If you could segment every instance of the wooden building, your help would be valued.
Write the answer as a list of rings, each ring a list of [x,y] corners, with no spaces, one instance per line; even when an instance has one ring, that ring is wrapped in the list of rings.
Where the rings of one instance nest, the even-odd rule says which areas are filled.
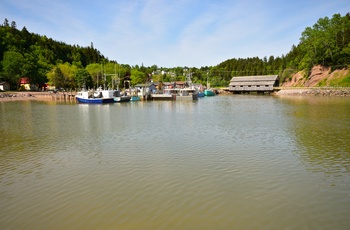
[[[261,92],[262,93],[267,92],[271,92],[275,89],[273,88],[279,86],[279,79],[278,75],[267,75],[263,76],[246,76],[234,77],[230,80],[229,89],[230,92],[237,93]]]

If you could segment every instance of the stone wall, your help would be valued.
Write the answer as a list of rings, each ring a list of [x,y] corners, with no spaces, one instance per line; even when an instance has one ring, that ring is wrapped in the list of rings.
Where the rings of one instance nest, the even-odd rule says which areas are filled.
[[[331,96],[350,96],[350,88],[344,88],[334,89],[328,88],[324,89],[318,88],[307,89],[298,88],[294,89],[283,89],[275,93],[275,95],[312,95]]]

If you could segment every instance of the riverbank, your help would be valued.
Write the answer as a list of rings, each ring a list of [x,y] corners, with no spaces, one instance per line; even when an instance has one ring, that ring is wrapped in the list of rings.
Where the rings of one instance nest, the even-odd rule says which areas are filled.
[[[35,100],[42,100],[63,99],[68,98],[71,96],[64,92],[59,92],[55,93],[51,91],[41,92],[29,91],[31,92],[0,92],[0,102],[3,101],[16,101]]]
[[[8,93],[6,92],[2,92],[4,93],[0,93],[0,101],[12,101],[29,100],[38,99],[38,97],[33,94],[35,93],[21,92],[12,92]]]
[[[282,89],[275,93],[275,95],[301,95],[328,96],[350,96],[350,88],[346,87],[342,88],[303,88],[299,87],[301,88],[296,88]]]

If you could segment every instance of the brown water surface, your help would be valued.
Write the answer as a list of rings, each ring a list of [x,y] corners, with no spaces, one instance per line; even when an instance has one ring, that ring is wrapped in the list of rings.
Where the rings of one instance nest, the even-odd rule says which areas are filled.
[[[350,98],[330,97],[284,97],[241,95],[201,98],[196,102],[141,102],[121,104],[95,105],[30,101],[0,102],[0,229],[348,229],[350,225]]]

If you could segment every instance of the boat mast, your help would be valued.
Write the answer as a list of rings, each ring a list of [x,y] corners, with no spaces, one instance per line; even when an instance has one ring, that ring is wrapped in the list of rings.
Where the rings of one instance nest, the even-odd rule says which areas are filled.
[[[207,89],[209,89],[209,87],[208,76],[209,72],[207,70]]]
[[[192,73],[190,72],[190,68],[187,75],[187,79],[186,80],[189,88],[192,88],[192,79],[191,81]]]
[[[106,89],[106,78],[105,69],[105,65],[103,69],[104,81],[104,89]]]
[[[114,86],[116,74],[116,64],[115,62],[114,69],[115,71],[113,72],[115,72],[113,76],[112,77],[112,89],[114,90],[115,87]]]

